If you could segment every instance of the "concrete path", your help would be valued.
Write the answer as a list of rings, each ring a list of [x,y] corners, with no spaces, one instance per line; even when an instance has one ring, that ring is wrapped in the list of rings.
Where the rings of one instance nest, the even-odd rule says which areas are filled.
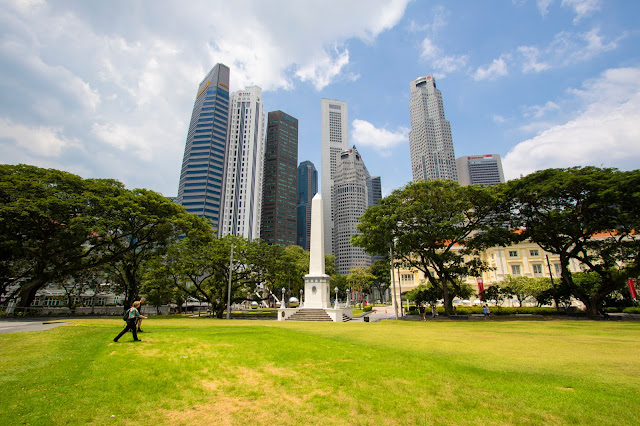
[[[41,331],[48,330],[67,323],[63,321],[59,322],[37,321],[38,320],[30,321],[25,320],[19,321],[8,320],[10,321],[0,321],[0,333],[13,333],[18,332],[37,331]]]

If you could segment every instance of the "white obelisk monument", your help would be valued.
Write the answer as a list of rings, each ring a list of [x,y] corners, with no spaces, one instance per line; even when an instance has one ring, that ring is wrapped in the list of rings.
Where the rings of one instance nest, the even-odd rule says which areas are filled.
[[[304,308],[330,308],[330,276],[325,274],[324,228],[323,213],[323,201],[320,193],[317,193],[312,200],[311,217],[310,254],[309,274],[304,277],[305,285],[304,296],[305,294]]]

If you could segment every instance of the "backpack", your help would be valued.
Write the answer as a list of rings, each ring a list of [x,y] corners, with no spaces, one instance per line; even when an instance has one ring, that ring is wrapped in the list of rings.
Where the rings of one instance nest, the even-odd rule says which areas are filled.
[[[123,315],[123,319],[125,322],[128,321],[131,308],[130,308],[126,310]]]

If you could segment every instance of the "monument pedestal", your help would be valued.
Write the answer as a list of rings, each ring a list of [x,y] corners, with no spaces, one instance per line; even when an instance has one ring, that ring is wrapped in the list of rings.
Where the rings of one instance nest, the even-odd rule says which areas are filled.
[[[330,276],[326,275],[307,275],[304,277],[305,283],[305,293],[304,308],[319,308],[323,309],[330,308]]]

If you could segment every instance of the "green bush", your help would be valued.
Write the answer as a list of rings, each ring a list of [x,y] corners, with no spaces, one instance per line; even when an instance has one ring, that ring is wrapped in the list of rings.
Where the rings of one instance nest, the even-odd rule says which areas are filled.
[[[620,307],[606,307],[605,310],[608,313],[617,313],[622,312],[624,308]]]
[[[631,314],[640,314],[640,307],[626,307],[628,308],[624,308],[622,312],[624,313]]]
[[[372,311],[373,307],[372,305],[368,305],[364,307],[363,312],[368,312]]]

